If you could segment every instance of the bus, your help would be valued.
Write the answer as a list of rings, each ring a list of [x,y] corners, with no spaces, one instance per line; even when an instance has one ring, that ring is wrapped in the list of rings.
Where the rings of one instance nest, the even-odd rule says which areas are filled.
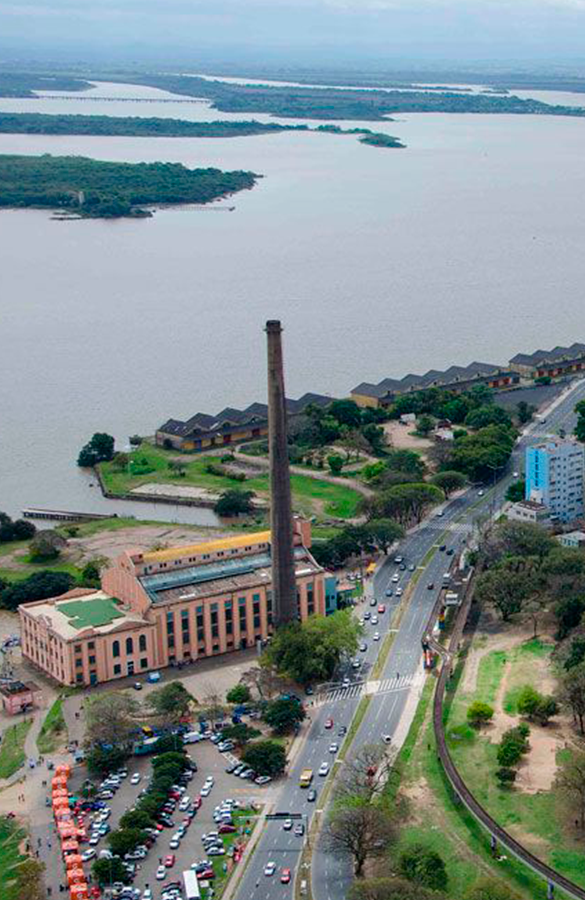
[[[183,879],[185,891],[185,900],[200,900],[201,896],[197,876],[195,870],[188,869],[183,872]]]
[[[302,788],[308,788],[313,780],[313,772],[311,768],[306,768],[301,771],[299,785]]]

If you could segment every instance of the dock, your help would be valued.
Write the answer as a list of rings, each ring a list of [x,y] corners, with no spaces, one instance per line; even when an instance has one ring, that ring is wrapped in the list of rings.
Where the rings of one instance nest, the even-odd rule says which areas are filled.
[[[101,514],[97,513],[79,512],[27,507],[22,510],[22,516],[26,519],[42,519],[60,521],[71,521],[69,522],[84,521],[103,520],[117,517],[116,513]]]

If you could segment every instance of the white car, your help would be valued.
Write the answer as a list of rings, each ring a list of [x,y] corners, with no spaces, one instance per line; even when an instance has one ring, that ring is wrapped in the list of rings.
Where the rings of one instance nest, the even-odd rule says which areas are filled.
[[[378,619],[377,615],[373,615],[371,618],[371,624],[374,625],[378,624]]]
[[[191,804],[191,799],[187,796],[183,796],[179,804],[179,809],[180,811],[184,811],[188,809]]]
[[[267,876],[273,876],[276,870],[276,866],[275,862],[271,861],[270,861],[265,865],[264,870],[264,875]]]
[[[200,796],[202,797],[206,797],[210,794],[212,786],[207,784],[204,784],[201,789],[200,792]]]
[[[319,776],[323,776],[323,777],[328,775],[330,768],[330,767],[329,763],[325,762],[323,762],[320,767],[318,771]]]
[[[334,742],[330,744],[329,748],[329,752],[332,753],[337,753],[339,748],[337,743],[335,742]]]
[[[380,637],[380,636],[379,632],[375,632],[373,636],[373,640],[375,641],[379,641]]]
[[[398,597],[402,596],[403,592],[403,589],[399,587],[398,587],[395,592],[396,597]]]
[[[101,837],[100,833],[95,832],[91,834],[89,841],[90,846],[95,847],[99,842],[101,838]]]
[[[156,873],[156,879],[159,880],[164,880],[168,871],[164,865],[159,865],[157,868]]]
[[[96,855],[96,851],[94,848],[90,848],[83,852],[82,856],[82,860],[84,861],[88,861],[92,859]]]
[[[212,776],[207,776],[204,783],[205,784],[213,785],[214,783],[214,777]]]
[[[392,740],[391,736],[387,734],[384,734],[382,737],[383,742],[386,744],[390,744]]]
[[[395,573],[392,577],[392,579],[391,579],[393,583],[397,583],[399,581],[399,577],[398,573]]]
[[[479,490],[478,492],[478,496],[481,497],[483,497],[485,492],[483,491],[485,490]]]
[[[169,843],[169,848],[174,850],[179,848],[181,840],[180,836],[176,833],[172,836],[172,837]]]
[[[135,773],[131,776],[130,783],[134,785],[136,785],[140,783],[141,777],[139,773]]]
[[[142,900],[152,900],[153,895],[152,893],[152,889],[147,885],[144,890],[142,896]]]
[[[292,829],[292,819],[286,819],[283,823],[283,830],[287,831]]]

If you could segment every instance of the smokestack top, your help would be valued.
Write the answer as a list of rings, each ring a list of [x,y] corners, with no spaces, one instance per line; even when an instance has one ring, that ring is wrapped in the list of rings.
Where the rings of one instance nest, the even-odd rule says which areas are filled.
[[[273,333],[280,334],[282,331],[281,323],[280,320],[267,320],[265,331],[269,334]]]

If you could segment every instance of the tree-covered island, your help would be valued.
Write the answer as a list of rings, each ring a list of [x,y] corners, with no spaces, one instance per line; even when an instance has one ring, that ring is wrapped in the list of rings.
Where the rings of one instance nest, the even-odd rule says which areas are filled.
[[[178,163],[134,163],[104,162],[78,156],[58,157],[47,154],[39,156],[0,155],[0,208],[46,208],[63,211],[83,217],[96,217],[147,216],[151,214],[144,208],[153,205],[180,204],[205,204],[254,186],[258,175],[245,171],[225,172],[215,168],[190,169]]]

